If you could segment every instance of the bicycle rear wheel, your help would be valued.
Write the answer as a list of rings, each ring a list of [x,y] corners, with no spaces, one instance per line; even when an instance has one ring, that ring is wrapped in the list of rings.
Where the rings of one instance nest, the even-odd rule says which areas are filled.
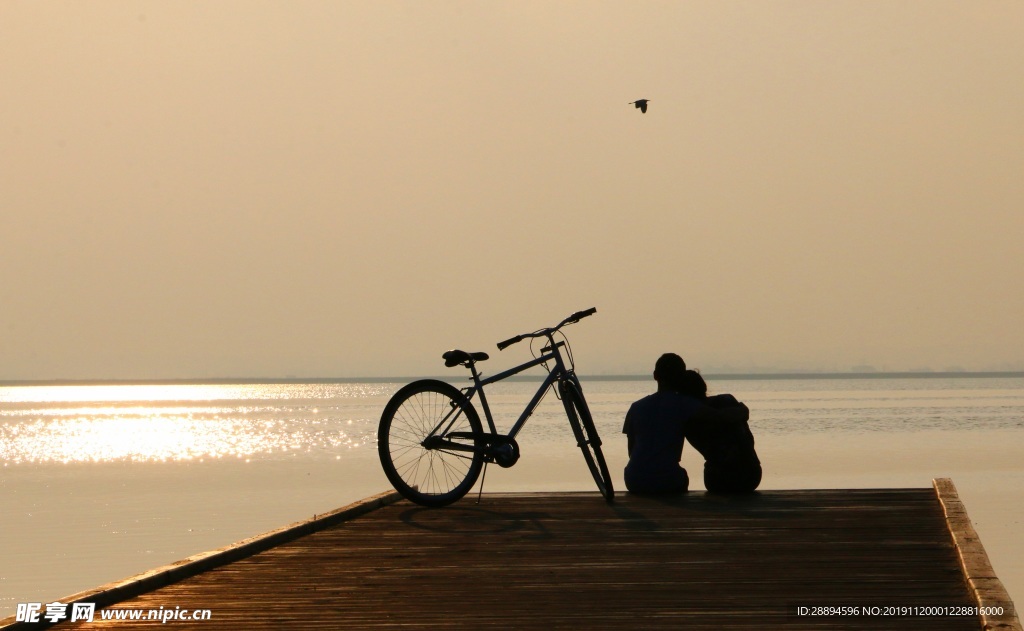
[[[421,380],[409,384],[398,391],[384,409],[378,429],[378,453],[384,472],[396,490],[409,500],[424,506],[443,506],[456,501],[465,495],[476,482],[483,464],[482,426],[478,415],[463,393],[448,383],[436,380]],[[456,436],[447,436],[456,431]]]
[[[588,407],[581,393],[575,384],[569,381],[560,382],[560,392],[562,396],[562,401],[575,437],[590,471],[600,491],[610,505],[614,500],[614,491],[611,478],[601,447],[601,440],[598,434]]]

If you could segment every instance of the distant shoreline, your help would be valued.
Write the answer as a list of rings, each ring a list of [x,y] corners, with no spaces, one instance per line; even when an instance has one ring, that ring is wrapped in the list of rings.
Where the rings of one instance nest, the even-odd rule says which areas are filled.
[[[452,379],[450,375],[388,377],[308,377],[254,378],[248,377],[200,378],[150,379],[61,379],[39,380],[0,380],[0,387],[37,386],[148,385],[240,385],[263,384],[322,384],[365,383],[403,383],[422,378]],[[712,380],[824,380],[847,379],[947,379],[970,378],[1024,378],[1024,371],[961,371],[919,372],[847,372],[773,373],[704,373],[705,378]],[[585,375],[580,375],[582,381],[643,381],[652,379],[649,374],[637,375]],[[514,376],[507,381],[540,381],[543,376]]]

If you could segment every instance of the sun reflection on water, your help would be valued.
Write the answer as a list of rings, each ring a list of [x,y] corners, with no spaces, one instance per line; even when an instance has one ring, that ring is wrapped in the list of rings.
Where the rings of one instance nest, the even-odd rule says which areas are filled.
[[[394,387],[387,384],[307,384],[50,386],[0,388],[0,462],[7,464],[52,462],[171,461],[229,458],[280,458],[300,454],[314,454],[333,458],[375,440],[377,416]]]

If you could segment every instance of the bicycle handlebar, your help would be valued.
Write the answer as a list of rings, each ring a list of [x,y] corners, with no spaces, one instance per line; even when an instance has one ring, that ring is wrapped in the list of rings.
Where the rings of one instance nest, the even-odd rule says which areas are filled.
[[[559,328],[563,325],[569,322],[574,323],[597,312],[596,307],[574,313],[555,329]]]
[[[520,334],[514,337],[501,342],[497,343],[497,349],[502,350],[522,340],[523,338]]]
[[[498,343],[497,348],[502,350],[527,338],[532,338],[550,336],[564,326],[578,322],[582,319],[596,313],[597,308],[592,308],[585,310],[576,312],[565,319],[555,327],[539,330],[532,333],[521,334]]]

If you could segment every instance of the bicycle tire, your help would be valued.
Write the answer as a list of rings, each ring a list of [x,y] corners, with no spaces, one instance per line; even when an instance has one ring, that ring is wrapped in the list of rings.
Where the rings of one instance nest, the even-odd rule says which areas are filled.
[[[447,418],[454,421],[445,431],[470,432],[477,436],[482,436],[482,427],[478,414],[462,392],[446,382],[435,380],[420,380],[407,385],[394,394],[383,411],[378,430],[378,454],[385,474],[396,490],[409,500],[424,506],[435,507],[448,505],[463,497],[475,484],[484,462],[482,439],[458,441],[473,448],[472,452],[446,450],[442,448],[428,448],[423,445],[424,440]]]
[[[614,491],[612,481],[601,447],[601,441],[582,393],[574,383],[567,381],[560,384],[561,397],[575,437],[590,471],[601,493],[609,504],[614,503]]]

